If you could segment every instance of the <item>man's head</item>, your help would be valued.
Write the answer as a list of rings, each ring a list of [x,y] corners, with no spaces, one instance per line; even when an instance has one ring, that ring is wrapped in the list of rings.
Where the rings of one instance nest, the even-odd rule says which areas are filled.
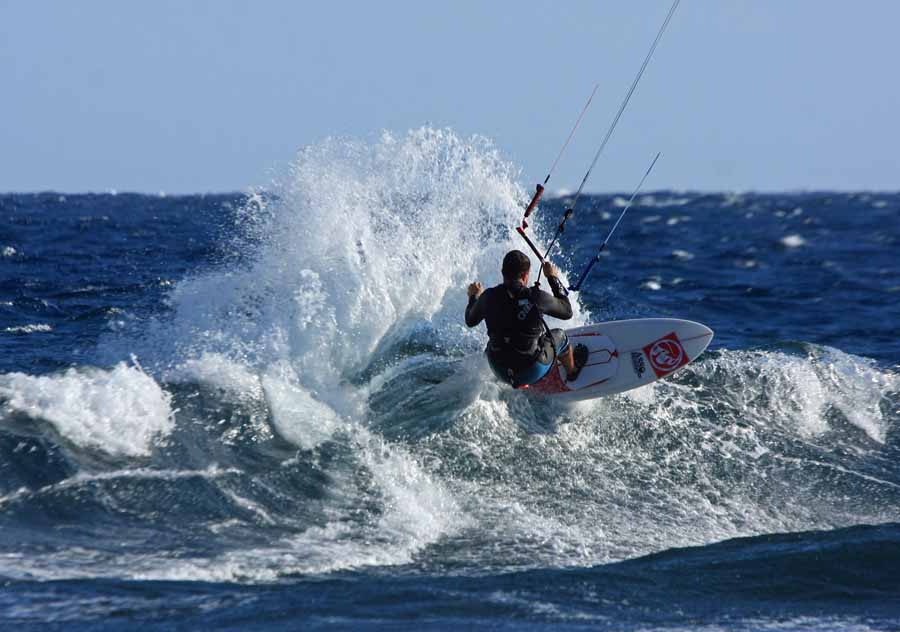
[[[519,280],[527,284],[528,275],[530,270],[530,260],[524,253],[518,250],[513,250],[505,254],[502,265],[502,274],[505,281],[512,281]]]

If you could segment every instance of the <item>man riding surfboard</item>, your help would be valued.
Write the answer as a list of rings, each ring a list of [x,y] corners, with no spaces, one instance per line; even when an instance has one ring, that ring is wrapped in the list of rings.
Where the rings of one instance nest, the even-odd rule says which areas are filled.
[[[571,346],[563,329],[549,329],[543,319],[544,314],[564,320],[572,318],[572,308],[556,267],[547,260],[542,266],[553,295],[528,285],[531,264],[529,259],[522,251],[512,250],[505,255],[502,265],[503,284],[485,290],[479,281],[471,283],[468,288],[469,299],[465,314],[465,322],[468,327],[475,327],[484,319],[487,325],[489,341],[485,351],[492,369],[498,377],[517,388],[535,383],[547,375],[556,357],[567,371],[567,381],[574,381],[587,360],[589,350],[583,345]]]

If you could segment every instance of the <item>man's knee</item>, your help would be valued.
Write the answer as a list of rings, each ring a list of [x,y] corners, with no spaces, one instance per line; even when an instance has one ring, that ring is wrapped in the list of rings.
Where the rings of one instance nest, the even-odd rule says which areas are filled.
[[[551,335],[557,354],[565,353],[569,348],[569,341],[566,333],[563,329],[558,328],[551,330]]]

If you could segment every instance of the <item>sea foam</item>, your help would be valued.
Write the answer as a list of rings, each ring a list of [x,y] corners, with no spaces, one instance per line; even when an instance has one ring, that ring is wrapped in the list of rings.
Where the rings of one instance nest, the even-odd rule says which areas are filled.
[[[62,437],[81,447],[97,449],[112,455],[145,456],[150,454],[155,440],[170,433],[174,427],[169,395],[148,375],[138,367],[121,363],[109,370],[94,368],[70,369],[60,374],[44,376],[33,376],[21,373],[11,373],[0,376],[0,394],[4,399],[3,416],[19,413],[33,419],[49,422]]]

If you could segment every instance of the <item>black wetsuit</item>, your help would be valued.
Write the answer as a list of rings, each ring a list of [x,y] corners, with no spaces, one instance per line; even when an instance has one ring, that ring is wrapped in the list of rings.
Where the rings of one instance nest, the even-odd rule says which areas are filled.
[[[467,327],[474,327],[486,319],[489,338],[486,353],[496,373],[516,386],[519,381],[518,376],[525,374],[537,363],[548,365],[553,362],[554,354],[564,349],[565,333],[561,330],[547,331],[542,318],[542,314],[565,320],[572,318],[572,308],[563,285],[556,277],[547,277],[553,295],[536,288],[527,287],[519,281],[508,282],[485,290],[478,299],[470,297],[465,316]]]

